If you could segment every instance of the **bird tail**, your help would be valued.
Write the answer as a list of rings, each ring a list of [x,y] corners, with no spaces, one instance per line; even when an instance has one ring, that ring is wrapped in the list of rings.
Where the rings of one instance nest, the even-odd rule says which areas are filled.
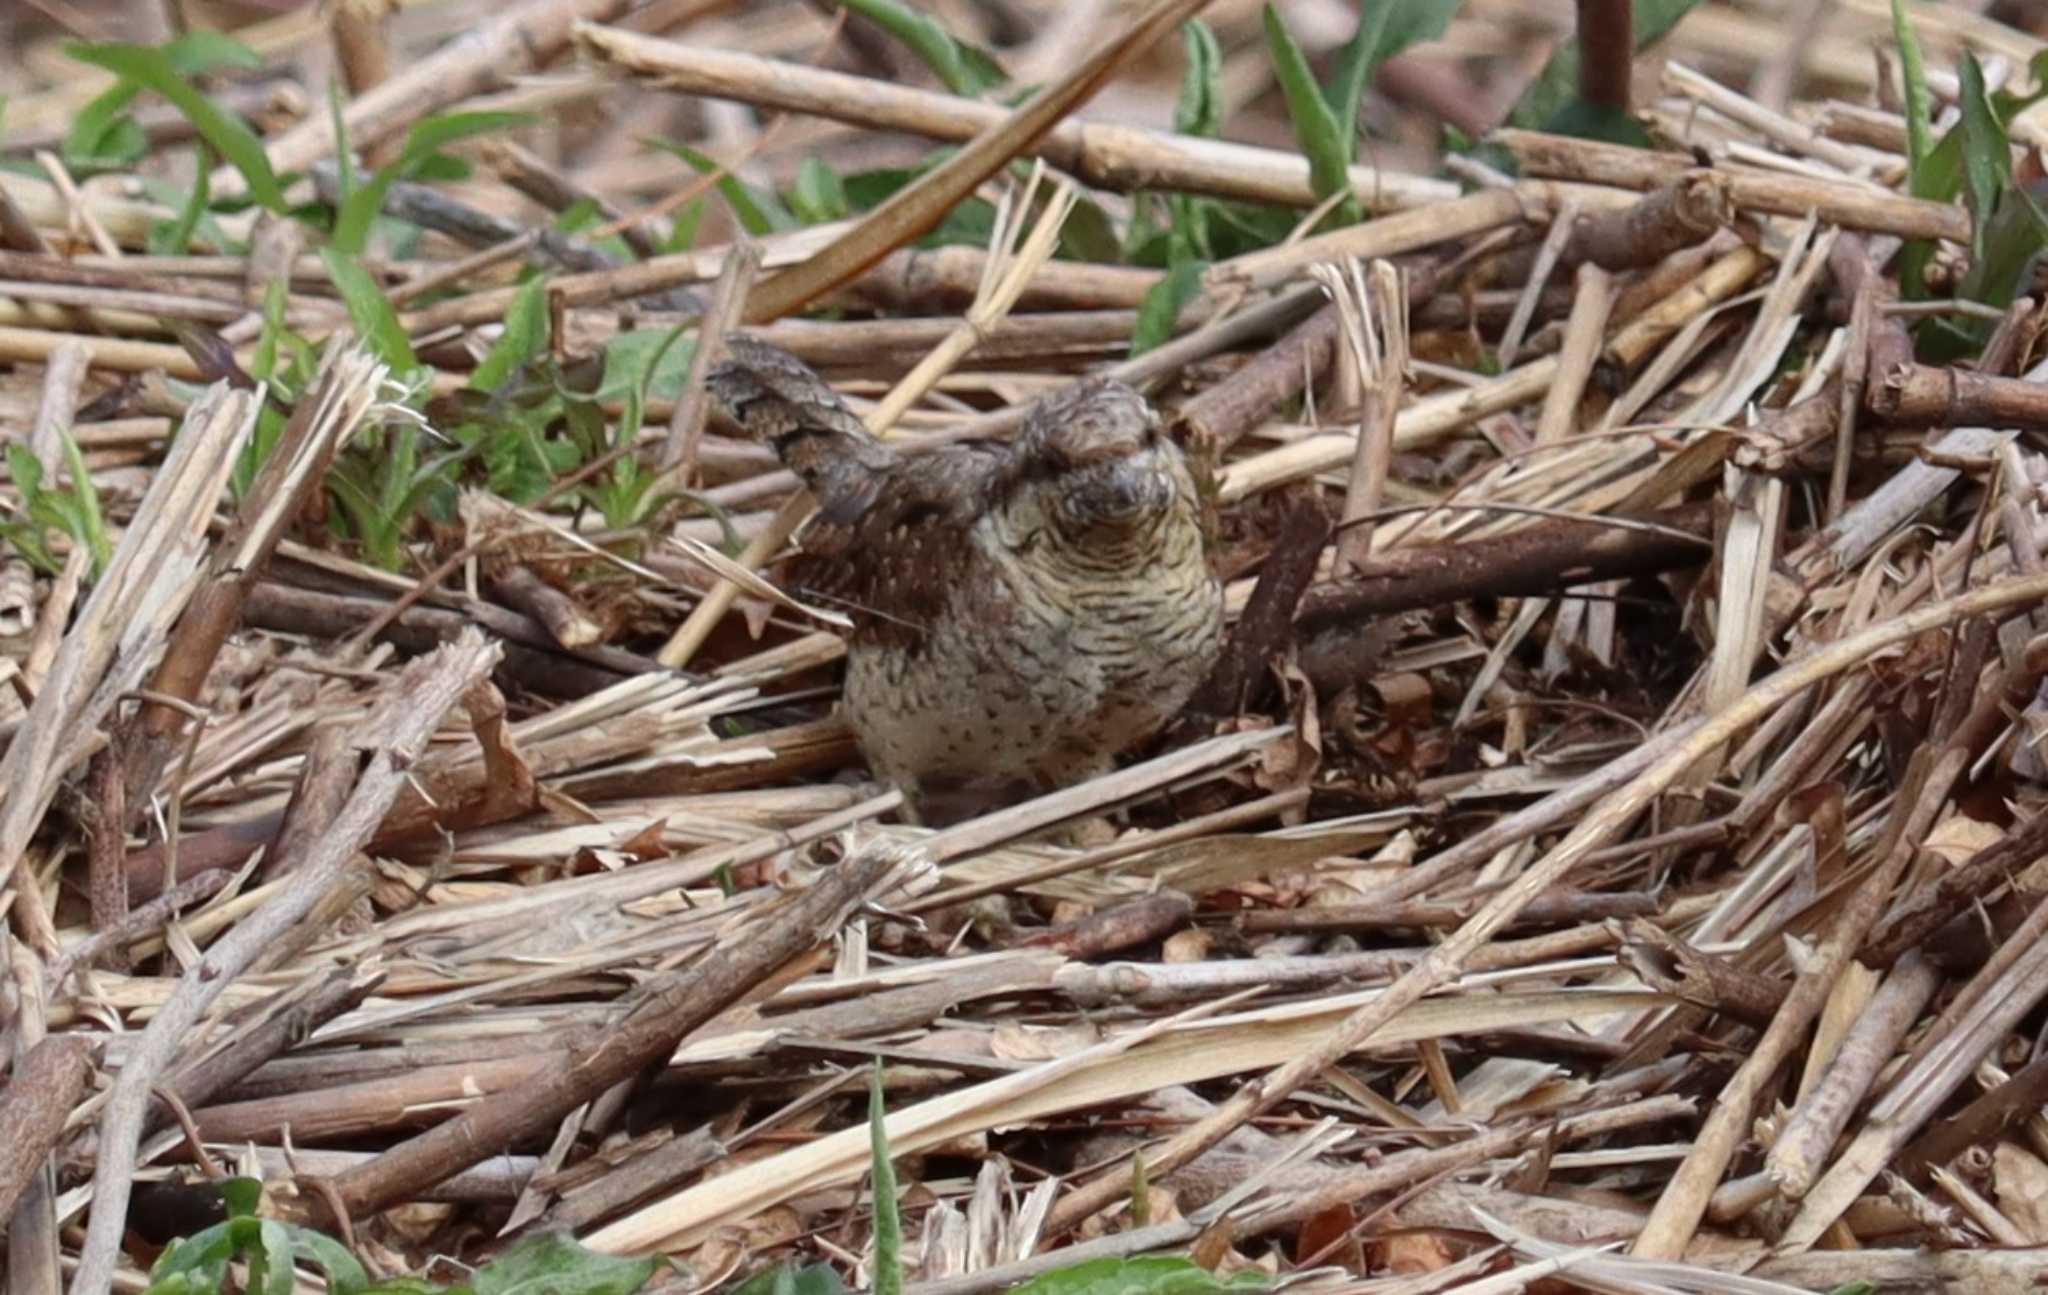
[[[707,389],[745,433],[772,446],[787,467],[798,474],[828,508],[839,496],[871,494],[873,474],[887,468],[896,457],[869,432],[840,396],[800,359],[777,347],[737,333],[727,339],[728,357],[710,370]]]

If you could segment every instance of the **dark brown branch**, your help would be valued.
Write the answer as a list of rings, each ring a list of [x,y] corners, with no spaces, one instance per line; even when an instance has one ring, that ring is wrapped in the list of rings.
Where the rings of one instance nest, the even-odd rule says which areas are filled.
[[[669,1056],[682,1040],[791,961],[815,947],[899,868],[901,857],[889,848],[875,848],[853,857],[785,900],[781,912],[758,919],[745,936],[656,982],[613,1028],[592,1040],[578,1040],[529,1087],[489,1097],[432,1130],[402,1143],[334,1180],[341,1199],[352,1214],[371,1213],[528,1139],[546,1135],[567,1112]]]
[[[83,1096],[93,1071],[91,1043],[85,1036],[74,1034],[48,1035],[31,1048],[0,1095],[0,1218],[12,1218],[20,1195],[51,1152],[73,1107]]]
[[[1884,370],[1866,392],[1866,406],[1877,416],[1900,423],[1936,427],[1981,426],[2039,431],[2048,430],[2048,386],[2020,379],[2001,377],[1966,369],[1900,362]]]

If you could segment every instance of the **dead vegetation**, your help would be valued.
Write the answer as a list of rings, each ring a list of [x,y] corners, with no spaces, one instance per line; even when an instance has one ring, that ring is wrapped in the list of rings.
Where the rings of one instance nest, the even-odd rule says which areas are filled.
[[[169,5],[253,50],[62,51],[165,9],[13,11],[0,173],[0,423],[7,445],[0,911],[6,912],[0,1184],[11,1292],[139,1290],[158,1248],[219,1218],[222,1177],[262,1177],[265,1213],[340,1236],[376,1275],[489,1258],[520,1234],[564,1230],[597,1251],[672,1255],[671,1289],[702,1289],[795,1261],[879,1286],[865,1086],[879,1067],[904,1222],[902,1274],[919,1295],[993,1291],[1081,1259],[1190,1252],[1205,1269],[1300,1275],[1329,1290],[2023,1290],[2048,1239],[2047,830],[2042,819],[2048,446],[2041,276],[2047,30],[2029,5],[1912,5],[1903,46],[1885,0],[1697,6],[1634,64],[1634,146],[1529,107],[1573,13],[1537,0],[1465,0],[1447,25],[1356,56],[1350,5],[1289,0],[1270,19],[1242,0],[919,5],[959,41],[884,28],[873,6],[712,0]],[[768,578],[808,510],[791,477],[708,409],[700,378],[739,327],[831,374],[871,428],[908,444],[1011,432],[1031,400],[1098,370],[1144,385],[1209,468],[1233,630],[1222,663],[1179,723],[1109,776],[937,831],[900,825],[835,713],[838,612]],[[1613,40],[1586,44],[1581,106],[1631,94]]]

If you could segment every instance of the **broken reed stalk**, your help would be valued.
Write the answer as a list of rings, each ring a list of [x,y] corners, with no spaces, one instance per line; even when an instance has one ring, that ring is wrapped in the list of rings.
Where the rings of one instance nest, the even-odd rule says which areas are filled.
[[[142,505],[124,533],[111,561],[64,640],[49,676],[0,763],[8,794],[0,804],[0,887],[9,880],[64,775],[83,754],[81,736],[96,733],[121,696],[138,686],[154,647],[185,606],[207,548],[206,529],[261,406],[261,393],[231,392],[223,382],[209,389],[194,405]],[[54,942],[44,955],[56,956]]]
[[[114,748],[124,763],[129,829],[143,817],[159,781],[187,740],[184,714],[157,698],[188,702],[197,700],[223,645],[241,623],[243,606],[288,527],[295,522],[308,495],[321,489],[333,457],[379,407],[384,391],[389,371],[362,346],[331,343],[312,389],[301,401],[243,499],[232,525],[210,563],[210,576],[181,621],[149,683],[150,699],[124,724]]]
[[[570,1111],[672,1054],[679,1042],[793,960],[829,939],[859,906],[899,884],[916,860],[892,847],[875,846],[823,873],[803,890],[780,897],[772,911],[755,917],[743,935],[646,987],[616,1023],[591,1038],[575,1042],[528,1085],[486,1098],[426,1133],[399,1144],[333,1180],[338,1198],[350,1215],[370,1213],[399,1202],[421,1188],[485,1160],[522,1139],[549,1131]]]
[[[939,92],[674,40],[661,40],[600,26],[585,26],[577,36],[594,56],[630,70],[663,90],[722,99],[833,120],[868,129],[903,132],[963,144],[1002,123],[1005,111],[996,106]],[[1307,208],[1317,203],[1306,158],[1295,152],[1070,117],[1027,143],[1027,150],[1092,187],[1121,191],[1156,189]],[[1348,170],[1353,195],[1371,210],[1430,205],[1459,197],[1456,183],[1356,164]]]
[[[450,708],[496,665],[500,651],[473,630],[456,643],[410,665],[358,727],[358,744],[372,752],[342,812],[269,901],[225,932],[183,978],[126,1057],[101,1117],[91,1216],[71,1291],[76,1295],[108,1295],[125,1230],[137,1148],[153,1088],[172,1056],[207,1009],[264,950],[287,934],[343,877],[411,778],[410,770]]]
[[[1705,719],[1624,786],[1594,805],[1569,834],[1383,993],[1329,1032],[1320,1046],[1242,1088],[1212,1114],[1172,1137],[1148,1158],[1148,1171],[1162,1175],[1191,1161],[1245,1121],[1272,1108],[1342,1056],[1364,1044],[1403,1009],[1456,978],[1470,959],[1536,896],[1560,883],[1584,856],[1608,840],[1696,762],[1813,685],[1860,664],[1878,652],[1966,618],[2021,607],[2048,597],[2048,574],[2008,580],[1909,612],[1826,646],[1792,662],[1754,686],[1724,710]],[[1108,1172],[1061,1200],[1048,1220],[1048,1233],[1063,1233],[1130,1191],[1130,1169],[1126,1167]]]
[[[1391,462],[1395,421],[1405,387],[1410,356],[1407,289],[1401,270],[1387,260],[1374,260],[1367,275],[1355,257],[1335,265],[1320,265],[1313,271],[1337,306],[1344,339],[1363,386],[1356,445],[1342,508],[1336,552],[1336,571],[1343,575],[1371,558],[1374,531],[1368,520],[1380,507]]]
[[[886,255],[934,228],[954,206],[1095,93],[1122,64],[1151,46],[1199,9],[1208,0],[1154,0],[1119,34],[1088,55],[1072,72],[1041,91],[937,167],[890,195],[842,236],[803,263],[764,282],[749,299],[745,318],[752,324],[781,318],[861,273]]]
[[[1037,221],[1024,233],[1043,167],[1034,167],[1021,192],[1009,189],[999,210],[977,300],[960,323],[862,419],[870,433],[885,437],[906,412],[936,386],[941,377],[985,339],[989,329],[1006,316],[1034,274],[1049,259],[1077,195],[1069,183],[1059,180]],[[655,658],[666,668],[685,667],[730,609],[741,589],[733,580],[723,579],[711,586]],[[771,521],[733,561],[744,570],[756,570],[785,545],[816,506],[808,491],[801,491],[786,501]]]

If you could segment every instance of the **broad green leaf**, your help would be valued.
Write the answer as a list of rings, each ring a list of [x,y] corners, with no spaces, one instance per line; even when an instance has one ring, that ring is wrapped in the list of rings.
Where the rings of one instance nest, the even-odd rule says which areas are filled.
[[[151,1271],[153,1285],[164,1279],[183,1276],[198,1283],[200,1289],[217,1289],[237,1249],[230,1233],[230,1222],[222,1222],[175,1242],[160,1254]]]
[[[838,174],[827,164],[815,157],[806,157],[800,164],[789,196],[797,214],[806,224],[820,224],[844,218],[850,210],[846,189]]]
[[[1110,1258],[1089,1260],[1050,1272],[1011,1288],[1010,1295],[1215,1295],[1262,1290],[1267,1286],[1263,1276],[1254,1272],[1241,1273],[1225,1280],[1187,1258],[1175,1256],[1146,1256],[1135,1258]]]
[[[1591,103],[1575,97],[1543,127],[1550,133],[1645,149],[1652,147],[1653,141],[1635,116],[1612,105]]]
[[[40,461],[20,440],[8,442],[5,450],[11,477],[18,491],[28,500],[32,500],[41,490],[43,475]]]
[[[287,1231],[295,1254],[323,1270],[327,1274],[329,1295],[358,1295],[368,1286],[368,1274],[361,1263],[337,1240],[310,1228],[287,1225]]]
[[[1894,38],[1899,50],[1904,86],[1904,103],[1908,145],[1909,192],[1920,197],[1928,196],[1923,189],[1922,171],[1933,148],[1931,133],[1931,96],[1927,85],[1924,63],[1916,33],[1905,12],[1905,0],[1891,0],[1891,14]]]
[[[745,231],[757,237],[798,228],[798,222],[781,204],[772,193],[756,189],[728,172],[720,176],[715,185]],[[687,145],[650,137],[646,142],[681,159],[701,174],[712,175],[724,169],[707,155]]]
[[[425,119],[412,128],[399,158],[376,172],[368,182],[348,193],[340,205],[331,241],[334,247],[351,255],[360,255],[367,245],[369,231],[393,184],[421,173],[433,161],[441,148],[467,137],[513,129],[533,122],[531,114],[481,112],[446,114]]]
[[[896,1192],[897,1182],[890,1160],[886,1124],[881,1063],[878,1058],[871,1068],[868,1117],[870,1126],[874,1209],[873,1233],[875,1242],[874,1295],[900,1295],[903,1289],[902,1228]]]
[[[1213,138],[1221,129],[1223,111],[1222,56],[1217,39],[1209,26],[1198,19],[1190,19],[1182,28],[1186,61],[1175,111],[1174,126],[1177,133]]]
[[[1128,354],[1134,357],[1154,348],[1172,336],[1175,323],[1184,309],[1200,292],[1205,261],[1183,260],[1173,265],[1168,274],[1148,291],[1139,310]]]
[[[351,256],[333,247],[320,250],[331,279],[342,296],[357,333],[396,374],[408,374],[420,368],[408,337],[395,312],[372,276]]]
[[[1115,263],[1120,259],[1121,243],[1114,221],[1100,204],[1084,196],[1076,201],[1061,228],[1058,250],[1065,258],[1096,263]]]
[[[1263,20],[1272,62],[1284,96],[1298,144],[1309,161],[1312,188],[1319,200],[1349,189],[1348,169],[1351,156],[1354,124],[1339,122],[1316,82],[1305,57],[1271,0],[1263,8]],[[1339,208],[1345,223],[1356,219],[1356,200],[1347,197]]]
[[[125,44],[71,45],[66,48],[73,57],[106,69],[127,80],[156,92],[176,106],[219,154],[227,158],[242,175],[254,200],[269,209],[283,214],[288,205],[258,137],[240,119],[218,107],[195,88],[161,49]]]
[[[816,1263],[800,1268],[785,1263],[755,1274],[731,1290],[728,1295],[844,1295],[846,1288],[835,1269],[824,1263]]]
[[[148,151],[147,132],[124,111],[143,87],[139,83],[124,79],[94,98],[75,116],[63,147],[64,160],[78,171],[129,165]],[[259,68],[261,57],[244,44],[220,32],[193,31],[175,38],[161,47],[173,70],[186,77],[194,76],[217,67]]]
[[[1981,67],[1973,55],[1965,51],[1959,70],[1961,86],[1962,165],[1973,219],[1973,257],[1983,259],[1990,221],[2005,190],[2012,184],[2009,136],[1988,96]]]
[[[642,328],[619,333],[606,343],[604,373],[595,401],[627,401],[639,394],[658,400],[674,400],[680,396],[694,350],[694,342],[677,343],[680,328]]]
[[[2048,217],[2023,189],[2008,186],[2002,193],[1981,237],[1983,248],[1959,286],[1959,295],[2001,309],[2015,300],[2038,258],[2048,249]]]
[[[626,1258],[590,1251],[563,1234],[542,1234],[525,1238],[474,1273],[470,1284],[477,1295],[630,1295],[641,1288],[653,1274],[658,1262],[654,1257]]]
[[[258,69],[263,66],[263,56],[246,44],[226,33],[208,30],[193,30],[174,37],[161,47],[172,66],[183,75],[194,76],[219,68]]]
[[[496,388],[520,368],[538,356],[548,344],[549,330],[545,279],[535,278],[520,287],[505,317],[503,333],[473,373],[468,385],[475,390],[488,392]]]
[[[248,1295],[293,1295],[295,1283],[290,1242],[284,1225],[274,1220],[257,1220],[257,1242],[245,1252],[249,1267]]]
[[[843,7],[872,21],[909,48],[954,94],[972,97],[1007,83],[1008,76],[992,56],[970,43],[959,40],[934,19],[896,0],[839,0]]]

